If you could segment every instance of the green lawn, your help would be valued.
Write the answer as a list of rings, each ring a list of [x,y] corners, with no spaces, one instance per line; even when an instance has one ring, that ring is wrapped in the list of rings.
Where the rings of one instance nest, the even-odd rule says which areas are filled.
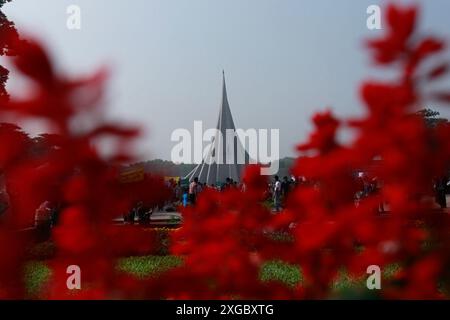
[[[182,259],[178,257],[174,256],[142,256],[138,257],[133,257],[123,258],[118,261],[117,268],[119,271],[130,273],[140,278],[143,278],[157,275],[157,274],[178,266],[182,265]]]
[[[51,271],[49,267],[43,262],[37,261],[30,261],[26,266],[24,272],[24,279],[27,292],[28,296],[33,297],[38,297],[40,291],[45,283],[51,275]]]
[[[285,263],[281,261],[272,261],[264,264],[261,268],[260,277],[262,281],[279,281],[293,287],[297,284],[302,280],[302,276],[299,267]]]
[[[182,264],[182,259],[175,256],[141,256],[137,257],[130,257],[120,259],[117,264],[117,270],[129,273],[141,278],[156,276],[160,273],[178,266]],[[298,267],[284,263],[280,261],[273,261],[263,265],[261,269],[260,277],[262,281],[268,281],[273,280],[280,281],[290,286],[295,286],[301,279],[301,274]],[[28,263],[25,269],[25,280],[27,291],[30,296],[34,297],[38,294],[44,283],[48,280],[51,275],[51,270],[44,262],[38,261],[33,261]]]
[[[178,266],[182,264],[182,259],[175,256],[140,256],[138,257],[130,257],[119,259],[117,265],[118,271],[129,273],[141,278],[156,276],[160,273]],[[280,261],[272,261],[264,264],[261,268],[260,275],[261,281],[279,281],[289,286],[293,287],[303,280],[300,267]],[[45,262],[37,261],[32,261],[25,267],[25,281],[28,294],[31,297],[37,297],[43,285],[50,277],[51,271]],[[365,279],[358,279],[350,278],[343,270],[337,280],[333,283],[332,288],[336,296],[347,298],[360,297],[363,293],[368,291],[365,287]],[[384,277],[388,278],[399,268],[396,266],[392,266],[384,270]],[[371,296],[364,296],[369,298]]]

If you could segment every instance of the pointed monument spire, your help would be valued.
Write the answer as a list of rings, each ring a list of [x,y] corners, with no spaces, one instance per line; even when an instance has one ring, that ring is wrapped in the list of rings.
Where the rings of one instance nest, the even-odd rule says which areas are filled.
[[[231,131],[235,133],[236,131],[228,100],[224,69],[223,72],[223,77],[222,96],[218,120],[216,131],[221,134],[221,138],[216,136],[207,155],[200,164],[185,177],[192,181],[196,176],[203,183],[210,185],[215,185],[225,183],[227,177],[236,181],[240,181],[241,173],[243,166],[247,163],[249,158],[239,139],[236,136],[230,144],[227,140],[227,131]],[[244,152],[245,163],[238,163],[238,152]],[[232,163],[227,163],[227,159],[233,157]]]
[[[224,69],[223,72],[223,83],[222,98],[219,116],[219,122],[217,128],[218,129],[222,132],[224,138],[226,132],[223,132],[227,129],[230,129],[235,130],[235,127],[228,100],[226,84]]]
[[[226,85],[225,75],[224,70],[222,70],[223,76],[223,82],[222,99],[222,106],[223,108],[224,104],[228,106],[229,109],[228,101]]]

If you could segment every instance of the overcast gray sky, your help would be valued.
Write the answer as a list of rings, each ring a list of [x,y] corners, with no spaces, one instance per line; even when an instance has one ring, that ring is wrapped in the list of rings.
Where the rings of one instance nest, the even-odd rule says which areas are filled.
[[[217,121],[221,91],[221,70],[225,68],[230,104],[236,126],[242,128],[280,128],[280,156],[295,155],[294,146],[305,139],[311,128],[309,118],[314,111],[330,107],[339,115],[361,114],[362,110],[358,95],[358,83],[374,73],[362,44],[363,38],[376,36],[379,31],[369,31],[366,26],[366,10],[369,5],[386,3],[378,0],[136,0],[128,1],[93,0],[14,0],[3,8],[7,16],[16,23],[20,31],[41,38],[51,50],[61,69],[74,74],[85,74],[102,65],[109,65],[113,71],[108,93],[108,99],[114,118],[142,124],[148,131],[140,143],[140,153],[147,158],[170,159],[170,151],[174,144],[170,140],[171,132],[177,128],[193,129],[193,120],[203,120],[206,126],[214,127]],[[424,9],[422,20],[423,31],[435,31],[448,38],[450,34],[450,1],[445,0],[418,1]],[[66,7],[72,3],[81,7],[82,29],[69,31],[66,27]]]

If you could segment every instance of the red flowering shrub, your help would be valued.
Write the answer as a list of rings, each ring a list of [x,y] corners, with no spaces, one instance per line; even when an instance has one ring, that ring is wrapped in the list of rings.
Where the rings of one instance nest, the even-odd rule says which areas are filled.
[[[185,257],[185,265],[169,274],[171,278],[180,279],[171,286],[167,292],[170,298],[220,299],[235,297],[244,298],[261,297],[268,298],[285,297],[286,288],[279,286],[269,286],[261,282],[259,271],[263,261],[263,250],[269,236],[263,231],[270,226],[272,216],[269,210],[263,206],[261,201],[267,184],[266,179],[260,176],[260,167],[252,166],[247,169],[244,179],[247,188],[244,192],[234,189],[221,193],[214,190],[206,190],[200,197],[195,207],[190,207],[183,211],[184,223],[182,228],[174,233],[172,252]]]
[[[328,113],[315,117],[316,131],[311,137],[309,142],[299,147],[300,151],[313,151],[315,156],[299,159],[294,169],[297,174],[319,181],[319,188],[299,188],[295,195],[295,212],[301,215],[301,222],[295,231],[298,260],[307,278],[305,292],[311,297],[322,297],[327,294],[330,281],[343,266],[355,274],[363,274],[368,265],[375,264],[381,267],[394,262],[402,264],[402,285],[385,285],[381,294],[389,298],[439,298],[438,284],[449,285],[448,269],[450,265],[448,215],[433,209],[432,202],[424,200],[426,196],[433,197],[433,179],[447,175],[449,168],[449,144],[450,128],[446,124],[434,129],[426,128],[424,120],[413,113],[432,99],[448,102],[445,93],[424,94],[425,84],[441,77],[446,73],[446,65],[438,62],[433,70],[422,69],[423,61],[444,49],[444,42],[432,37],[422,37],[415,32],[417,9],[392,6],[387,8],[388,30],[384,37],[367,43],[377,64],[400,67],[400,74],[397,80],[386,82],[367,82],[361,86],[361,96],[367,107],[367,116],[363,119],[339,121]],[[372,168],[371,175],[384,184],[380,191],[364,199],[355,208],[353,196],[357,188],[356,181],[352,176],[352,170],[370,167],[376,157],[380,159],[381,164]],[[337,144],[336,133],[339,128],[346,125],[352,127],[357,133],[355,141],[348,145]],[[383,219],[377,216],[378,207],[381,202],[388,202],[390,209],[389,217]],[[425,251],[422,246],[425,240],[436,244]],[[425,221],[426,228],[416,226],[413,221]],[[364,247],[362,251],[356,250],[355,243]]]
[[[34,155],[27,152],[29,138],[16,127],[3,125],[0,137],[9,148],[3,149],[1,154],[3,174],[11,208],[4,224],[16,229],[32,225],[34,221],[34,213],[41,203],[48,200],[61,209],[58,226],[54,229],[53,238],[57,247],[57,256],[51,262],[54,279],[49,282],[48,298],[75,297],[66,287],[66,270],[68,265],[79,265],[83,271],[83,279],[88,289],[82,291],[80,297],[103,298],[108,297],[113,288],[115,272],[114,263],[116,257],[133,248],[134,252],[148,252],[152,244],[142,229],[123,227],[114,227],[111,221],[129,211],[135,201],[136,193],[131,193],[137,186],[123,186],[119,180],[119,168],[116,163],[131,159],[126,148],[127,142],[138,134],[137,130],[103,122],[97,118],[95,108],[99,103],[106,72],[101,71],[88,78],[71,80],[56,73],[47,55],[40,45],[31,41],[18,44],[18,56],[14,61],[17,70],[34,82],[35,88],[33,95],[24,100],[13,98],[2,106],[2,110],[13,113],[22,118],[43,117],[55,130],[57,134],[45,137],[44,152]],[[163,201],[168,194],[161,179],[148,178],[140,184],[139,190],[150,187],[151,192],[146,201]],[[95,145],[104,137],[116,139],[117,149],[108,156],[102,156]],[[89,113],[92,119],[99,120],[85,131],[80,130],[72,120],[82,113]]]
[[[26,258],[24,252],[32,243],[17,230],[33,223],[35,211],[45,200],[60,208],[59,222],[52,234],[57,254],[51,259],[52,279],[48,282],[43,298],[325,298],[331,295],[331,284],[342,270],[355,277],[364,276],[368,266],[374,264],[382,268],[392,263],[400,265],[399,271],[391,281],[384,283],[380,295],[385,298],[441,298],[440,288],[450,289],[450,247],[448,214],[433,207],[433,180],[447,174],[450,161],[450,128],[446,123],[430,129],[415,112],[429,101],[450,102],[450,92],[427,91],[428,84],[447,74],[447,64],[439,62],[429,70],[424,62],[445,49],[444,41],[416,33],[417,9],[389,6],[387,10],[388,27],[384,37],[367,42],[377,66],[398,67],[400,74],[396,80],[384,82],[372,81],[362,84],[361,97],[367,108],[366,117],[359,119],[337,119],[329,110],[312,117],[316,128],[307,141],[298,147],[300,155],[292,170],[296,175],[305,177],[310,183],[299,185],[290,195],[283,212],[274,216],[263,204],[267,182],[256,165],[248,167],[245,174],[246,191],[232,189],[221,193],[209,190],[202,193],[195,206],[183,209],[183,227],[172,233],[171,252],[184,258],[184,264],[156,278],[141,280],[116,272],[116,258],[124,254],[150,253],[155,242],[140,228],[113,225],[112,220],[126,212],[140,199],[150,206],[164,201],[169,196],[161,179],[150,177],[142,182],[124,186],[119,180],[119,164],[134,159],[126,146],[138,135],[138,130],[102,121],[98,109],[106,76],[104,69],[84,79],[71,79],[56,72],[45,50],[36,42],[14,41],[17,57],[14,61],[15,68],[34,83],[34,90],[25,98],[1,99],[0,110],[24,119],[44,118],[56,134],[41,136],[39,142],[30,138],[15,125],[0,124],[0,165],[10,207],[2,219],[0,227],[0,298],[23,298],[22,271]],[[259,277],[262,263],[278,258],[301,266],[303,280],[294,289],[275,282],[262,282]],[[354,174],[363,169],[383,187],[355,203],[355,194],[362,189]],[[82,271],[83,290],[74,292],[66,288],[68,265],[79,265]],[[356,138],[345,145],[336,137],[343,128],[353,128]],[[102,155],[98,146],[105,137],[116,142],[110,155]],[[10,32],[1,29],[0,43],[11,41]],[[380,214],[379,208],[383,202],[389,205],[389,214]],[[287,240],[281,241],[274,235],[287,235]],[[0,80],[7,72],[0,68]],[[89,123],[79,122],[88,116]]]
[[[401,272],[390,282],[384,283],[381,295],[387,298],[437,298],[442,296],[439,287],[450,285],[449,224],[448,214],[433,209],[433,201],[426,201],[434,196],[433,180],[448,173],[450,160],[450,127],[444,124],[435,128],[427,128],[423,119],[414,113],[431,99],[449,103],[448,92],[425,94],[425,85],[442,77],[447,71],[447,64],[439,63],[430,70],[422,69],[423,62],[444,49],[444,42],[432,37],[423,37],[416,33],[416,8],[389,6],[387,10],[388,29],[383,38],[367,42],[375,63],[381,66],[400,67],[400,74],[397,80],[385,82],[370,81],[361,86],[361,97],[367,107],[367,115],[361,119],[338,119],[328,111],[316,114],[313,119],[316,128],[307,142],[297,147],[302,154],[293,168],[294,173],[314,182],[297,188],[291,196],[283,213],[274,217],[258,206],[258,200],[244,193],[230,191],[223,194],[204,193],[196,207],[185,211],[185,224],[180,232],[184,242],[174,248],[175,253],[186,255],[186,269],[191,289],[181,297],[272,297],[325,298],[331,294],[331,285],[341,270],[346,270],[353,277],[365,276],[367,267],[374,264],[382,268],[391,263],[399,263]],[[263,289],[257,279],[257,264],[276,258],[301,265],[304,281],[290,293],[276,290],[269,286]],[[369,175],[384,185],[381,189],[355,204],[355,193],[362,188],[355,177],[356,171],[370,168]],[[271,231],[282,229],[291,233],[295,241],[286,244],[274,243],[264,235]],[[354,142],[342,145],[337,138],[338,131],[345,127],[352,128],[356,133]],[[381,217],[379,210],[380,203],[389,203],[389,214]],[[434,243],[424,250],[423,243]]]

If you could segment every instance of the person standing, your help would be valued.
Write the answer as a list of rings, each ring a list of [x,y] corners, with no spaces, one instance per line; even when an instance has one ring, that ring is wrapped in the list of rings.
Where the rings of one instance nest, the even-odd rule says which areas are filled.
[[[283,180],[281,183],[281,188],[282,194],[284,198],[285,199],[286,199],[290,190],[291,184],[290,186],[290,181],[289,181],[287,176],[285,176],[284,175]]]
[[[183,207],[186,207],[188,203],[188,195],[187,193],[183,193],[182,200]]]
[[[35,225],[37,237],[40,241],[46,240],[50,237],[51,233],[52,223],[52,206],[50,201],[44,201],[35,212]]]
[[[224,185],[224,190],[226,190],[230,189],[232,180],[230,179],[232,178],[227,177],[226,180],[225,187]]]
[[[277,175],[274,177],[273,194],[274,206],[274,210],[275,212],[279,212],[280,211],[281,199],[281,181],[280,183],[279,178]]]
[[[176,203],[177,202],[182,201],[182,191],[181,182],[179,179],[175,186],[173,190],[174,195],[174,199]]]
[[[196,176],[189,186],[189,199],[191,204],[194,205],[195,205],[197,195],[199,187],[198,186],[198,179]]]
[[[447,206],[446,200],[447,182],[448,181],[446,177],[442,177],[438,179],[437,180],[435,184],[436,201],[442,209],[445,209]]]

